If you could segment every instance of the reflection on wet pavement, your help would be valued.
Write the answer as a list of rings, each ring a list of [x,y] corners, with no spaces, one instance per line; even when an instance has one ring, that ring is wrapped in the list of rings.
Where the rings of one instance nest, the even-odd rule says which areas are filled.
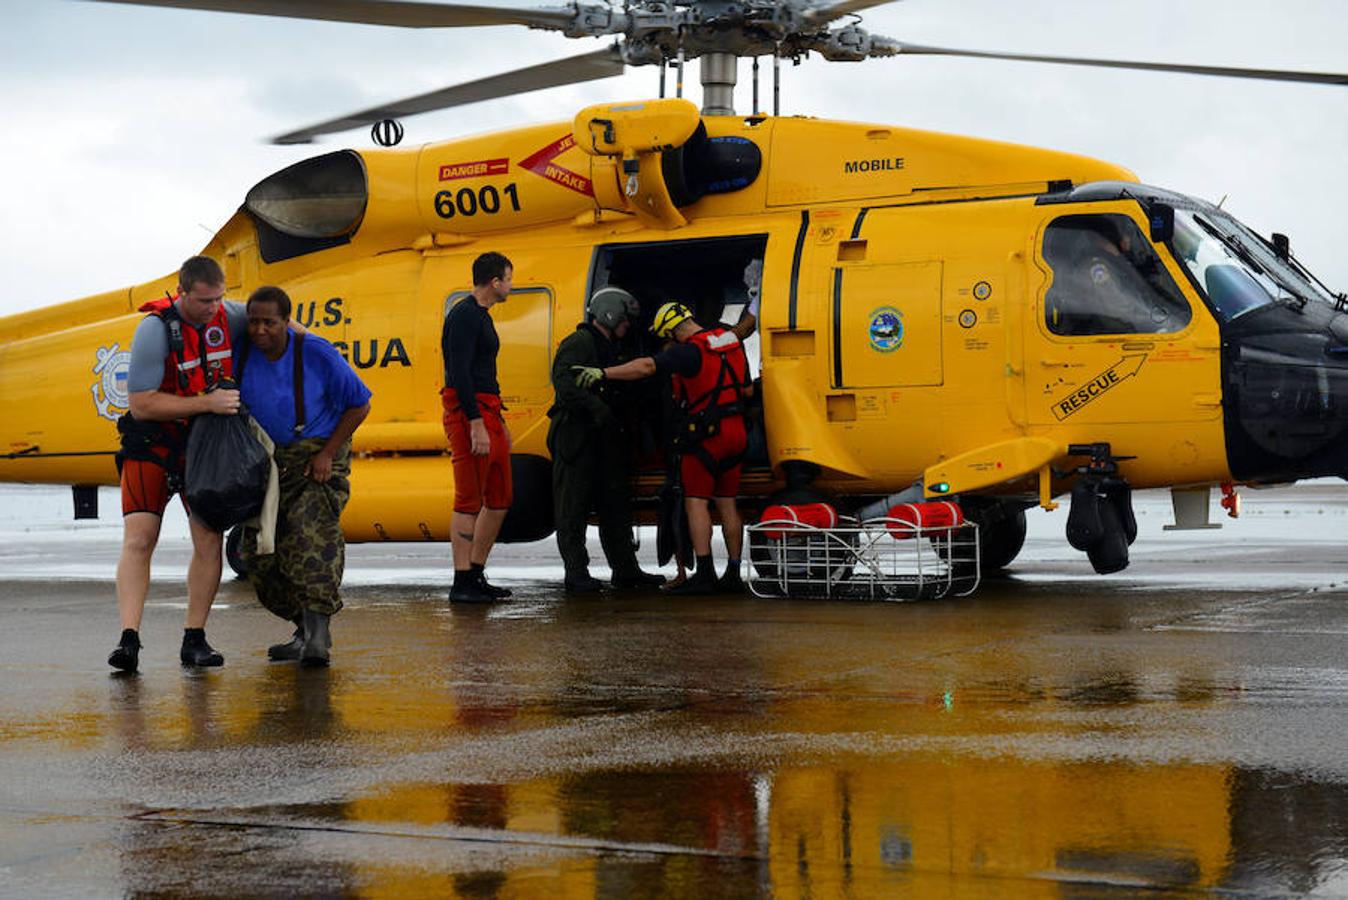
[[[551,582],[514,578],[519,604],[459,609],[421,585],[353,587],[334,626],[334,668],[314,671],[266,663],[263,649],[288,631],[251,601],[243,584],[226,584],[209,633],[229,659],[223,670],[184,673],[176,664],[177,611],[149,614],[140,676],[110,677],[103,663],[111,613],[108,583],[0,581],[0,896],[69,896],[688,897],[1084,897],[1200,894],[1348,896],[1348,664],[1348,595],[1336,590],[1141,592],[1112,582],[999,581],[967,600],[899,605],[717,599],[674,601],[659,595],[565,599]],[[157,582],[154,599],[171,604],[180,588]]]

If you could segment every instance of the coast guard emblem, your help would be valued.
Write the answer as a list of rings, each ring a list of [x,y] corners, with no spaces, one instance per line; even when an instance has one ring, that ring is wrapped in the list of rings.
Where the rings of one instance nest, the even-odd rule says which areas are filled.
[[[129,396],[127,384],[131,352],[119,350],[119,344],[115,343],[110,346],[96,350],[97,363],[91,370],[98,377],[90,387],[97,415],[114,422],[129,409]]]

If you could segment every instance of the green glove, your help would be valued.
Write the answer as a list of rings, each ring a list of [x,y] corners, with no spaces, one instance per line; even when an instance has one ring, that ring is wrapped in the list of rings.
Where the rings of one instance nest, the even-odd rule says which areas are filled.
[[[604,379],[603,369],[598,367],[580,366],[571,366],[572,370],[575,374],[575,384],[579,387],[587,389]]]

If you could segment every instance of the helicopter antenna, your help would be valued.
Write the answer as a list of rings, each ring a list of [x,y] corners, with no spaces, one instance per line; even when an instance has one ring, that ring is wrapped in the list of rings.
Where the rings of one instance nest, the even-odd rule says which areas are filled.
[[[1217,203],[1217,208],[1220,209],[1222,208],[1226,200],[1229,196],[1229,194],[1224,194],[1218,204]]]

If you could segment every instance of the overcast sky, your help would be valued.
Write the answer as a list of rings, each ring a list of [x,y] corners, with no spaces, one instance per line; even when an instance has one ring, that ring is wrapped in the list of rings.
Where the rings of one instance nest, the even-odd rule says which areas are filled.
[[[147,8],[69,0],[4,0],[0,31],[0,90],[5,118],[0,133],[0,160],[7,182],[0,211],[1,315],[152,279],[202,247],[260,178],[297,160],[341,147],[369,147],[368,130],[348,132],[307,147],[272,147],[266,137],[383,101],[603,46],[516,27],[428,31]],[[1286,231],[1298,256],[1337,290],[1348,290],[1344,218],[1348,208],[1348,88],[1002,62],[918,57],[784,67],[783,112],[956,132],[1083,153],[1125,165],[1145,181],[1218,201],[1261,232]],[[1348,70],[1346,0],[1138,0],[903,0],[865,13],[864,27],[904,42],[981,49],[1318,71]],[[644,67],[617,78],[409,118],[404,146],[523,124],[570,119],[580,107],[594,102],[655,96],[657,72]],[[742,61],[737,108],[749,111],[749,63]],[[692,100],[701,100],[694,69],[689,72]]]

